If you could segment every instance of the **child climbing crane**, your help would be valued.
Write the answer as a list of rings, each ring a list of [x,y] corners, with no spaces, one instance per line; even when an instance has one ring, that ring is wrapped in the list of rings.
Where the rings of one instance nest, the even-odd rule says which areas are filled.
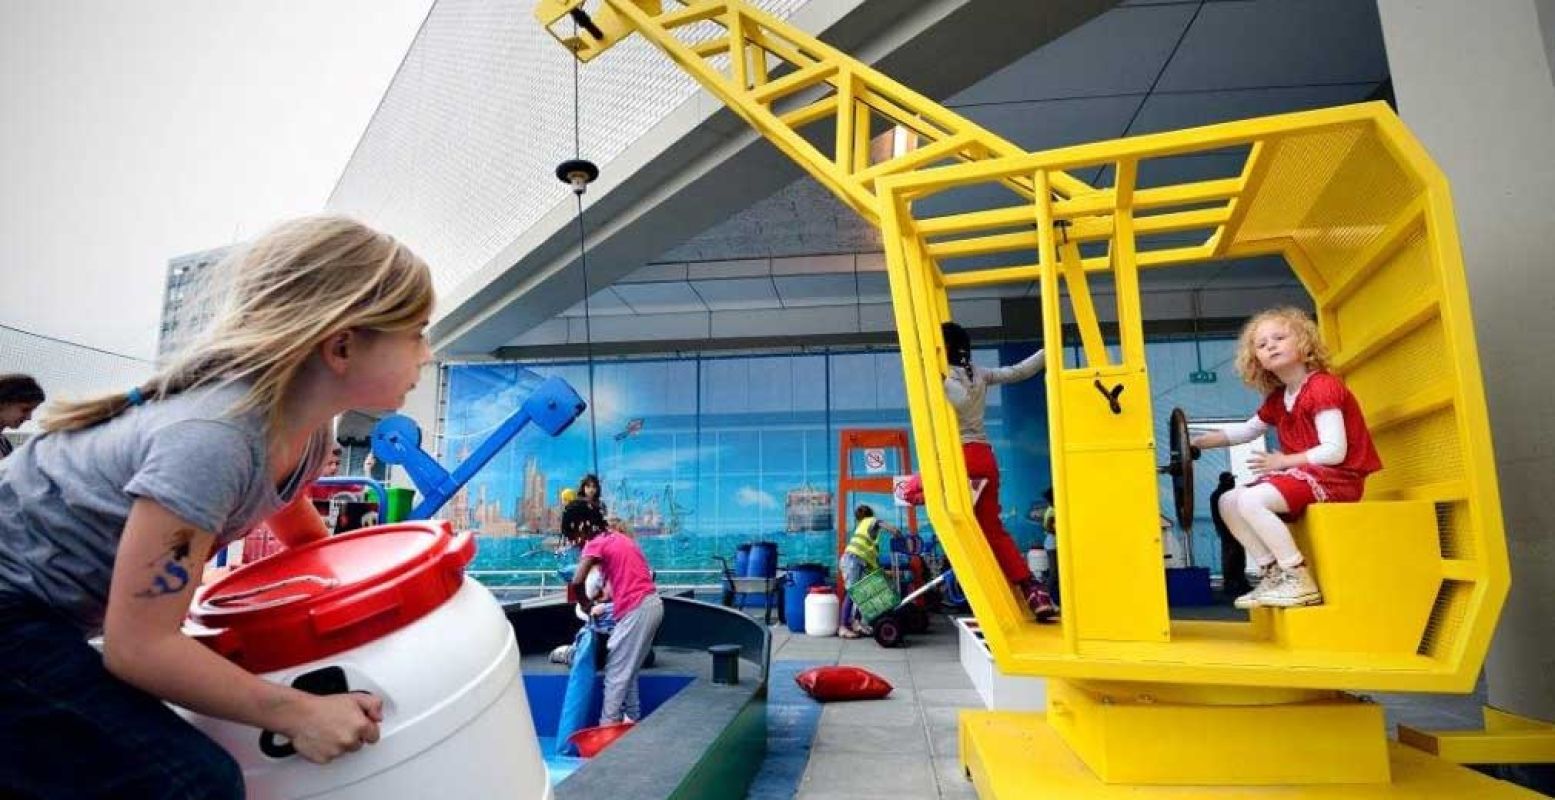
[[[430,356],[424,333],[434,302],[431,274],[423,261],[394,239],[347,218],[315,217],[285,223],[237,251],[219,269],[227,303],[199,342],[147,382],[104,397],[55,407],[43,422],[44,433],[25,443],[0,469],[0,738],[0,797],[243,798],[244,776],[233,757],[174,712],[167,703],[285,735],[302,758],[321,764],[378,740],[382,701],[362,693],[317,696],[255,676],[184,634],[181,627],[209,556],[281,509],[290,521],[271,525],[291,540],[326,533],[304,490],[330,457],[332,418],[350,409],[390,410],[401,406]],[[104,636],[101,654],[86,641],[99,632]]]
[[[1383,468],[1357,401],[1340,379],[1327,371],[1329,359],[1314,322],[1302,311],[1289,306],[1263,311],[1250,319],[1241,332],[1235,364],[1244,382],[1267,396],[1254,416],[1234,428],[1201,434],[1192,439],[1193,447],[1214,448],[1249,442],[1274,428],[1280,445],[1278,451],[1254,455],[1248,463],[1259,476],[1251,485],[1235,488],[1222,495],[1218,504],[1226,525],[1256,563],[1260,578],[1252,590],[1234,600],[1239,609],[1259,606],[1286,607],[1322,604],[1322,595],[1280,514],[1298,518],[1311,503],[1359,501],[1368,475]]]
[[[1045,355],[1043,349],[1012,366],[986,368],[973,365],[970,335],[958,323],[947,322],[941,325],[950,371],[944,382],[947,397],[956,414],[969,480],[985,482],[974,504],[974,513],[1006,578],[1019,588],[1039,623],[1056,619],[1058,611],[1045,588],[1035,579],[1015,542],[1002,523],[999,504],[1000,471],[986,433],[984,419],[987,393],[989,386],[1017,382],[1031,378],[1045,367]]]

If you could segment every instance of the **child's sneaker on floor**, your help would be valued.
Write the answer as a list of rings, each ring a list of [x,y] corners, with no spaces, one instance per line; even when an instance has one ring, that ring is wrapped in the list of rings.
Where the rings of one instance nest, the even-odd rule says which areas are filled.
[[[1324,602],[1321,593],[1308,568],[1304,565],[1282,570],[1281,580],[1272,588],[1258,597],[1257,602],[1264,606],[1283,608],[1318,605]]]
[[[1253,588],[1235,599],[1233,605],[1239,609],[1251,609],[1259,606],[1261,596],[1272,589],[1280,582],[1282,571],[1275,562],[1261,568],[1259,580]]]
[[[844,626],[845,627],[840,628],[838,634],[841,638],[848,639],[855,639],[860,638],[861,634],[853,628]]]
[[[1058,616],[1058,608],[1052,601],[1047,591],[1039,585],[1030,586],[1025,595],[1025,599],[1039,623],[1047,623],[1056,620]]]

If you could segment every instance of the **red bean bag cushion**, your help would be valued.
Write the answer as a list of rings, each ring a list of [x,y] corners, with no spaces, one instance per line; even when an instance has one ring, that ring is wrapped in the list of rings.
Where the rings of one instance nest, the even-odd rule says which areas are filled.
[[[579,755],[584,758],[591,758],[609,746],[626,733],[636,724],[631,721],[624,721],[579,730],[569,736],[568,740],[576,747]]]
[[[915,473],[910,475],[903,481],[894,487],[895,497],[902,502],[912,506],[921,506],[925,504],[924,493],[921,475]]]
[[[798,674],[795,680],[799,687],[812,697],[819,701],[877,699],[885,697],[893,690],[893,686],[883,678],[865,669],[854,666],[837,665],[812,668]]]

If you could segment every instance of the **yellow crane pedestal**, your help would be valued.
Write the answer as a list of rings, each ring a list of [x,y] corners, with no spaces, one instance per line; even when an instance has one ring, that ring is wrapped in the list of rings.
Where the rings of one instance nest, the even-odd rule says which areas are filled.
[[[859,215],[880,228],[926,509],[1002,673],[1048,677],[1051,701],[1046,714],[964,712],[960,756],[983,797],[1527,797],[1527,792],[1387,739],[1381,708],[1346,691],[1469,692],[1480,672],[1510,580],[1494,458],[1465,275],[1446,178],[1389,107],[1375,103],[1289,114],[1031,153],[794,27],[739,0],[539,0],[535,16],[579,61],[592,61],[632,34],[652,43]],[[1385,468],[1369,477],[1362,502],[1315,504],[1292,530],[1327,600],[1315,608],[1255,611],[1247,622],[1176,621],[1169,615],[1158,525],[1161,469],[1171,471],[1180,517],[1193,497],[1186,416],[1173,411],[1169,444],[1160,441],[1145,347],[1140,272],[1252,257],[1283,259],[1310,296],[1334,372],[1355,393]],[[944,391],[947,363],[940,325],[950,320],[952,294],[1005,285],[1039,288],[1051,462],[1065,600],[1061,625],[1037,625],[1001,571],[975,518],[957,422]],[[1492,738],[1544,753],[1550,730],[1498,720]],[[1221,167],[1183,181],[1183,158]],[[1460,754],[1483,744],[1419,735]]]
[[[1147,723],[1138,717],[1112,721],[1130,729],[1139,746],[1130,757],[1153,765],[1190,748],[1201,758],[1220,759],[1221,775],[1196,784],[1173,780],[1108,782],[1091,769],[1050,722],[1054,713],[962,711],[959,744],[962,765],[980,797],[1002,800],[1069,800],[1129,798],[1133,800],[1203,800],[1217,798],[1300,798],[1304,800],[1462,799],[1487,800],[1530,800],[1543,796],[1386,739],[1380,720],[1362,749],[1364,759],[1375,764],[1379,758],[1387,777],[1377,782],[1332,783],[1320,762],[1312,765],[1313,771],[1278,785],[1262,780],[1237,781],[1237,759],[1250,750],[1265,751],[1268,746],[1259,742],[1276,718],[1265,709],[1251,709],[1242,715],[1214,718],[1217,724],[1235,719],[1236,728],[1209,729],[1174,727],[1175,722]],[[1281,754],[1293,772],[1300,769],[1311,745]],[[1330,734],[1327,729],[1303,728],[1299,735],[1319,741]],[[1162,746],[1154,752],[1144,745],[1152,740]],[[1315,758],[1326,761],[1330,754],[1318,753]]]

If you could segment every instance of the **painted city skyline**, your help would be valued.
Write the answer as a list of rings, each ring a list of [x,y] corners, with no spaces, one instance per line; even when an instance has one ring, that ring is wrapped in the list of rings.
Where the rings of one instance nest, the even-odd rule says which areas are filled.
[[[456,526],[474,528],[483,539],[481,561],[492,568],[527,568],[544,564],[559,523],[560,492],[591,472],[599,474],[608,511],[637,532],[656,567],[707,567],[714,555],[731,556],[737,544],[765,539],[780,542],[784,561],[834,562],[838,434],[844,428],[910,429],[899,355],[889,352],[526,365],[481,363],[449,367],[445,431],[440,444],[444,465],[452,469],[521,403],[535,373],[566,379],[591,406],[566,432],[554,438],[527,428],[458,494],[443,512]],[[1040,541],[1040,495],[1050,484],[1044,382],[1034,380],[1000,387],[989,395],[988,431],[1004,476],[1000,496],[1005,524],[1023,548]],[[1198,416],[1250,414],[1256,398],[1230,380],[1208,385],[1189,383],[1187,373],[1200,367],[1200,347],[1224,370],[1230,359],[1232,342],[1154,343],[1148,349],[1156,389],[1151,402],[1162,415],[1180,404]],[[1030,353],[1030,346],[978,349],[973,359],[980,364],[1010,363]],[[888,518],[906,518],[888,497],[850,499],[873,503]],[[1215,540],[1205,510],[1194,550]],[[1215,476],[1206,463],[1200,478],[1212,487]]]

